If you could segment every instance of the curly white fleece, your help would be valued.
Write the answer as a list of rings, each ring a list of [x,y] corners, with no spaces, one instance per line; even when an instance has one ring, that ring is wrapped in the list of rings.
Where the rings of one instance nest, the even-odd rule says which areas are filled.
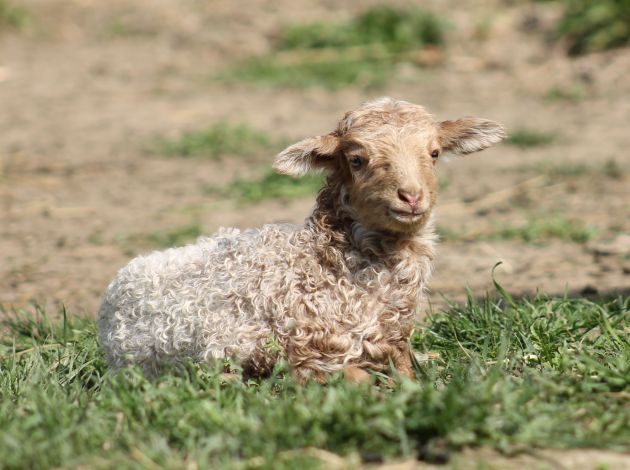
[[[204,362],[231,357],[242,363],[253,361],[253,374],[264,374],[273,364],[273,352],[266,347],[271,338],[278,341],[293,366],[303,378],[334,372],[349,364],[383,369],[392,355],[387,344],[405,344],[412,328],[416,311],[431,270],[433,231],[430,223],[414,240],[427,250],[425,256],[403,255],[393,265],[366,257],[358,249],[333,250],[334,265],[325,266],[321,261],[322,249],[330,255],[331,239],[309,219],[304,226],[268,225],[256,230],[221,230],[211,238],[200,238],[196,244],[138,257],[120,271],[107,290],[98,318],[99,338],[109,364],[115,367],[136,363],[143,365],[147,373],[158,373],[161,364],[188,359]],[[372,243],[368,235],[364,234],[364,243]]]

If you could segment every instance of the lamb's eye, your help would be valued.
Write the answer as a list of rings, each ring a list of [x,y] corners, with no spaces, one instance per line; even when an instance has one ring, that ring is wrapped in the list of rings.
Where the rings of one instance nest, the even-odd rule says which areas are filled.
[[[433,160],[436,160],[439,156],[439,152],[440,154],[439,150],[434,150],[433,152],[432,150],[431,156]]]
[[[356,170],[360,169],[363,165],[364,163],[364,159],[358,156],[357,156],[350,158],[350,164],[352,168],[352,169]]]

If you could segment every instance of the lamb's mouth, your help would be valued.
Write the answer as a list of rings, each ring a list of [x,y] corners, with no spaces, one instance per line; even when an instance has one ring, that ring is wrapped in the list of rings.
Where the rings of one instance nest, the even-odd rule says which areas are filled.
[[[418,221],[424,216],[424,212],[416,212],[394,209],[389,207],[388,213],[392,218],[400,222],[405,223],[413,223]]]

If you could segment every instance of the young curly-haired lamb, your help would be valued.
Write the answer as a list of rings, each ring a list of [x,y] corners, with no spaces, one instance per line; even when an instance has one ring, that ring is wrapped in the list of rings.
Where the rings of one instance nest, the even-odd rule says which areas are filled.
[[[309,138],[287,148],[277,156],[274,167],[280,173],[298,177],[312,170],[327,170],[327,180],[317,197],[316,207],[303,225],[274,224],[251,230],[223,229],[210,238],[200,238],[196,244],[140,256],[123,268],[108,288],[98,316],[99,338],[108,363],[114,368],[139,363],[149,375],[160,372],[160,366],[185,361],[209,362],[230,358],[241,363],[245,377],[269,375],[280,353],[286,358],[298,380],[325,380],[326,375],[344,370],[351,377],[366,375],[365,370],[385,371],[392,363],[399,373],[409,376],[413,374],[408,343],[431,272],[435,238],[432,216],[437,194],[436,160],[444,152],[466,154],[482,150],[506,137],[503,128],[493,121],[470,117],[452,121],[436,121],[422,106],[382,97],[347,113],[330,134]]]

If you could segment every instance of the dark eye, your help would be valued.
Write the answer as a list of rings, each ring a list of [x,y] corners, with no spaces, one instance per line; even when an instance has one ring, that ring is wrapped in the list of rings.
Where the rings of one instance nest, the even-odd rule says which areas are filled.
[[[431,156],[435,161],[439,156],[439,152],[440,154],[439,150],[434,150],[433,152],[432,150]]]
[[[350,164],[352,168],[352,169],[356,170],[360,169],[363,165],[364,163],[364,159],[360,157],[356,156],[351,158],[350,159]]]

